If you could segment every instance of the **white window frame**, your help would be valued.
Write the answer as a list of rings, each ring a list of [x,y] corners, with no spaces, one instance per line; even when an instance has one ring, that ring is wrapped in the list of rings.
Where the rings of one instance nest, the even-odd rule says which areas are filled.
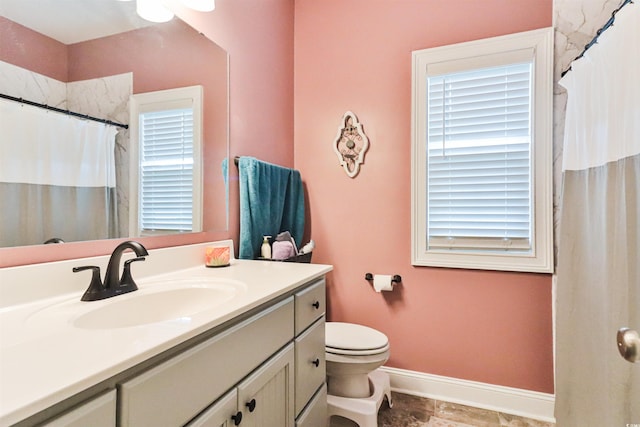
[[[159,111],[183,107],[190,104],[193,108],[193,158],[192,228],[191,232],[202,232],[203,212],[202,197],[202,162],[203,152],[202,145],[203,125],[202,121],[203,99],[203,86],[192,86],[131,95],[130,100],[130,193],[129,224],[130,236],[147,236],[186,233],[183,231],[173,230],[163,230],[159,231],[141,230],[139,215],[140,209],[139,195],[140,191],[140,165],[139,161],[140,133],[140,114],[153,111]]]
[[[412,51],[412,264],[418,266],[428,266],[473,269],[552,273],[553,268],[552,147],[553,109],[553,27],[417,51]],[[501,54],[507,55],[527,49],[533,51],[533,71],[531,139],[532,231],[531,250],[526,252],[490,250],[465,250],[428,248],[427,239],[427,205],[428,201],[427,186],[427,67],[449,67],[458,71],[504,65],[499,63]]]

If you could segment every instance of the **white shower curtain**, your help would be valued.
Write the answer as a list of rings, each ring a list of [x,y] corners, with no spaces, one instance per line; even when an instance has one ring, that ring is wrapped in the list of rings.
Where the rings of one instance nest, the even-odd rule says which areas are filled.
[[[114,153],[117,128],[97,122],[82,119],[7,100],[0,100],[0,246],[17,246],[43,243],[49,239],[56,238],[66,241],[89,240],[114,237],[117,230],[115,183],[115,160]]]
[[[556,420],[559,427],[621,427],[640,425],[640,364],[630,364],[619,355],[616,344],[616,331],[623,326],[640,330],[640,4],[628,4],[617,14],[614,26],[602,34],[597,45],[588,50],[583,58],[574,62],[571,71],[559,82],[568,90],[568,98],[563,156],[563,189],[560,225],[556,317]]]

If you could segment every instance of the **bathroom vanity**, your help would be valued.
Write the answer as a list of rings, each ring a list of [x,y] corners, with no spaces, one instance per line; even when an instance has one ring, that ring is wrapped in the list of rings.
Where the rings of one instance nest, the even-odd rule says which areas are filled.
[[[102,301],[80,302],[80,297],[88,283],[89,275],[73,275],[71,267],[83,264],[106,265],[107,257],[69,261],[3,269],[0,273],[0,299],[4,307],[0,311],[0,425],[90,426],[225,426],[229,425],[318,426],[326,422],[326,399],[324,347],[325,303],[325,275],[332,266],[261,261],[232,260],[228,268],[205,268],[203,262],[205,244],[152,250],[146,262],[135,266],[134,276],[140,290]],[[63,282],[56,291],[35,286],[38,277]],[[20,280],[20,292],[6,285]]]

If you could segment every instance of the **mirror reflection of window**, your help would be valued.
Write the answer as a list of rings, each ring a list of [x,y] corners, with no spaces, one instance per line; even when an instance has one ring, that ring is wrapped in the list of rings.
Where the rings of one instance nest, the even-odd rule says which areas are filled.
[[[203,231],[220,231],[228,229],[227,183],[217,167],[228,155],[228,56],[224,49],[180,19],[154,25],[137,18],[134,2],[121,2],[113,0],[0,0],[0,32],[8,36],[0,38],[0,93],[126,124],[130,123],[129,98],[133,94],[197,85],[202,85],[207,97],[203,106],[207,119],[203,126],[203,150],[207,167],[202,170],[202,183],[207,189],[203,202]],[[138,199],[130,194],[130,132],[122,131],[117,134],[115,153],[116,183],[114,201],[118,227],[110,235],[72,237],[69,233],[50,232],[36,238],[25,239],[32,229],[21,223],[16,228],[17,239],[0,239],[0,247],[40,244],[52,237],[64,238],[65,242],[132,237],[129,230],[137,230],[136,224],[129,224],[131,205]],[[63,203],[63,209],[46,209],[46,221],[68,223]],[[0,203],[9,204],[5,198],[0,198]]]
[[[131,234],[137,236],[202,231],[202,221],[201,161],[202,153],[202,86],[189,87],[132,95],[131,119],[133,146],[131,169],[131,186],[138,203],[133,203],[130,213]]]

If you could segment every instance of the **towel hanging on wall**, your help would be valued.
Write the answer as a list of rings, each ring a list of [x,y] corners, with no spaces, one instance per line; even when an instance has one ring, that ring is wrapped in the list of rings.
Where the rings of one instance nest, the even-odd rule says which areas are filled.
[[[255,158],[242,156],[238,160],[240,204],[240,226],[239,259],[253,259],[258,256],[263,235],[274,236],[283,231],[289,231],[294,238],[298,247],[301,245],[304,231],[304,195],[300,173],[296,170],[261,161]]]

